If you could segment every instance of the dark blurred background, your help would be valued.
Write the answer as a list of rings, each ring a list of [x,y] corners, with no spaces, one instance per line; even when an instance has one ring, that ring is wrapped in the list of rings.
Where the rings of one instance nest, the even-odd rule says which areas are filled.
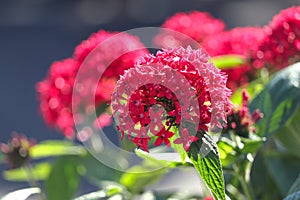
[[[21,132],[38,140],[63,138],[60,133],[47,127],[38,111],[38,104],[34,85],[45,77],[51,63],[56,60],[60,60],[71,56],[75,46],[92,33],[100,29],[115,31],[123,31],[134,28],[151,26],[158,27],[169,17],[177,12],[197,10],[210,12],[213,16],[224,20],[228,29],[238,26],[266,25],[270,19],[282,9],[295,5],[299,5],[300,0],[237,0],[233,1],[219,0],[191,0],[187,1],[181,0],[62,0],[0,0],[0,126],[0,142],[6,142],[13,131]],[[18,188],[20,184],[7,185],[0,179],[0,196],[13,188]]]

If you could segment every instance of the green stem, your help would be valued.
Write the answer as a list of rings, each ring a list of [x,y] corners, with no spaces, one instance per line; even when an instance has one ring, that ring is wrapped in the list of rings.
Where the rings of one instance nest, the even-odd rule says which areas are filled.
[[[34,187],[41,188],[35,178],[33,173],[32,172],[32,168],[30,164],[31,163],[26,163],[24,167],[26,172],[28,176],[28,181],[31,187]],[[42,192],[40,194],[39,192],[38,199],[39,200],[45,200],[45,199]]]

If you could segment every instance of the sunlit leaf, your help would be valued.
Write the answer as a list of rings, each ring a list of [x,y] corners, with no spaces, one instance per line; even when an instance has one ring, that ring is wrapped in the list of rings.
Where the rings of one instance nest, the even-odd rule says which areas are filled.
[[[54,140],[48,140],[50,141],[45,141],[36,145],[31,148],[29,153],[31,158],[36,158],[34,159],[48,157],[52,156],[71,155],[81,155],[86,153],[86,151],[82,146],[76,145],[68,141]]]
[[[230,143],[231,142],[225,139],[227,138],[220,138],[222,139],[217,142],[219,153],[221,162],[223,166],[227,166],[231,164],[235,161],[236,157],[236,151],[234,149],[235,147]]]
[[[45,185],[47,200],[71,200],[78,187],[79,183],[79,174],[77,169],[78,167],[78,157],[74,156],[64,156],[57,158],[53,166],[50,174],[48,179],[46,180]]]
[[[246,63],[246,60],[244,56],[233,54],[229,54],[231,55],[225,55],[212,57],[212,60],[215,66],[220,69],[230,69],[240,67],[241,65]]]
[[[299,149],[300,151],[300,125],[299,121],[300,117],[300,109],[298,109],[298,110],[296,113],[286,125],[275,134],[275,137],[283,144],[285,148],[289,150],[290,152],[291,153],[300,158]]]
[[[34,187],[35,188],[30,188],[22,189],[11,192],[0,199],[1,200],[25,200],[32,195],[41,193],[41,192],[40,188]]]
[[[134,166],[128,169],[122,176],[120,180],[120,183],[126,187],[130,192],[134,193],[138,193],[144,190],[145,186],[152,184],[158,181],[164,175],[168,172],[169,172],[169,168],[159,163],[155,163],[150,161],[145,160],[142,164]]]
[[[269,82],[266,86],[252,101],[249,106],[252,113],[255,109],[259,109],[265,116],[257,123],[258,129],[258,135],[263,136],[269,136],[275,133],[286,124],[286,123],[299,107],[300,101],[300,63],[297,63],[289,67],[278,72]]]
[[[191,144],[188,154],[196,169],[200,175],[203,180],[207,185],[216,199],[224,200],[226,199],[225,194],[225,187],[222,168],[217,147],[215,143],[209,135],[203,131],[204,132],[197,132],[197,136],[199,139]]]
[[[48,176],[50,172],[51,168],[51,165],[48,163],[40,163],[35,165],[31,168],[24,167],[15,169],[7,170],[3,171],[3,176],[6,180],[13,181],[27,181],[34,177],[35,180],[45,180]]]

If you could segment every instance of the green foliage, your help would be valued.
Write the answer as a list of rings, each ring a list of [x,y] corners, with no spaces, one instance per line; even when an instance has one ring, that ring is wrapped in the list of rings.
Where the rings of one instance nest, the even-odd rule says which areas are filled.
[[[274,135],[284,146],[290,153],[295,155],[296,156],[300,157],[299,151],[300,147],[300,125],[299,121],[300,117],[300,108],[298,108],[298,109],[294,116],[292,117],[291,118],[287,124]]]
[[[98,186],[102,187],[104,182],[107,181],[117,181],[121,178],[122,172],[118,170],[112,168],[102,163],[90,154],[88,152],[88,154],[79,158],[78,159],[79,167],[81,175],[87,177],[90,182],[95,185]],[[117,159],[113,159],[113,162],[114,160],[117,165],[120,161],[118,157],[120,156],[111,156]],[[125,158],[120,158],[121,160]]]
[[[289,195],[296,192],[300,191],[300,175],[299,173],[298,177],[290,188],[288,192],[288,196]]]
[[[42,162],[44,163],[39,163],[34,165],[34,166],[29,168],[28,166],[22,167],[20,168],[3,171],[3,176],[6,180],[13,181],[27,181],[33,178],[36,180],[46,180],[50,172],[51,168],[51,164],[47,162]]]
[[[86,151],[82,146],[74,145],[75,144],[69,141],[53,140],[49,140],[40,143],[36,145],[31,148],[29,153],[31,158],[35,159],[49,157],[55,156],[70,155],[81,155],[86,153]]]
[[[195,167],[202,178],[209,188],[216,199],[225,200],[225,188],[223,174],[218,151],[217,146],[212,139],[207,133],[203,132],[197,132],[197,136],[199,139],[191,144],[188,154]]]
[[[152,184],[158,181],[162,176],[166,174],[169,170],[170,169],[165,166],[160,164],[152,161],[144,160],[142,164],[134,166],[130,168],[124,173],[120,179],[120,183],[126,187],[129,191],[135,194],[143,191],[147,185]]]
[[[73,196],[77,189],[79,184],[78,161],[78,157],[74,156],[64,156],[57,158],[57,159],[53,165],[51,172],[48,179],[46,180],[45,185],[46,195],[48,200],[68,200],[72,199]]]
[[[83,195],[74,199],[75,200],[112,200],[116,198],[113,197],[121,197],[116,199],[121,199],[123,200],[128,199],[129,194],[126,190],[126,189],[119,185],[115,184],[111,185],[110,185],[99,191]]]
[[[41,192],[40,188],[32,187],[34,188],[29,188],[17,190],[9,193],[0,199],[1,200],[25,200],[32,195],[36,194],[40,194]]]
[[[212,60],[215,66],[220,69],[230,69],[240,67],[241,65],[246,63],[246,58],[240,55],[232,54],[230,55],[225,55],[212,57]]]
[[[264,118],[259,121],[258,124],[259,132],[257,133],[261,136],[269,136],[275,133],[286,124],[286,123],[299,107],[300,101],[299,102],[300,96],[300,62],[279,72],[275,75],[261,92],[254,98],[249,107],[251,111],[258,109],[264,114]]]

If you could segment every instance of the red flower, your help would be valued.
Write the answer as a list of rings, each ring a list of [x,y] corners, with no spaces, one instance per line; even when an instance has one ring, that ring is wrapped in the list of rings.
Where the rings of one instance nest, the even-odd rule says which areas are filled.
[[[201,43],[205,37],[223,31],[225,26],[224,22],[211,16],[209,13],[197,11],[195,11],[188,13],[178,13],[168,19],[161,27],[173,30],[181,33]],[[154,41],[158,46],[166,48],[167,47],[175,47],[193,45],[189,43],[187,39],[182,37],[182,35],[171,32],[167,34],[163,31],[158,35],[157,35]]]
[[[74,59],[70,58],[59,62],[54,62],[51,66],[47,77],[42,81],[37,84],[38,97],[40,101],[40,109],[46,123],[59,129],[67,138],[73,138],[75,134],[74,125],[74,112],[77,115],[78,110],[83,108],[84,115],[90,115],[92,108],[109,101],[112,91],[119,76],[124,73],[124,70],[132,67],[137,57],[143,55],[147,52],[142,44],[137,37],[124,33],[117,37],[116,33],[112,33],[104,31],[100,31],[93,34],[86,40],[76,47],[74,54]],[[74,83],[78,72],[81,66],[84,66],[80,73],[86,78],[80,81],[83,86],[80,91],[80,96],[73,97]],[[89,95],[95,96],[95,102],[85,102],[85,97]],[[103,118],[99,120],[100,126],[110,124],[107,120],[103,124]],[[90,84],[97,82],[95,94],[90,94],[95,86]],[[104,71],[101,78],[96,75]],[[130,51],[136,48],[141,50]],[[78,109],[73,111],[72,107]]]
[[[202,49],[192,50],[189,46],[187,49],[179,48],[161,51],[157,52],[156,56],[150,55],[143,56],[136,64],[134,68],[127,70],[117,83],[117,87],[113,94],[112,105],[113,112],[118,118],[118,128],[122,133],[126,132],[131,139],[139,147],[148,150],[148,147],[144,148],[147,140],[141,140],[137,132],[144,130],[143,137],[157,135],[164,137],[156,140],[157,145],[162,143],[169,144],[169,138],[172,133],[168,133],[171,127],[179,128],[182,123],[190,123],[194,124],[197,130],[206,129],[209,125],[212,127],[221,127],[220,120],[226,120],[225,108],[229,101],[228,98],[230,92],[226,87],[226,77],[223,76],[218,69],[213,66]],[[151,110],[155,104],[162,106],[166,111],[163,117],[159,118],[161,113],[154,114]],[[194,138],[189,136],[187,141],[181,141],[187,150],[189,143]],[[161,123],[157,123],[157,119],[161,119]],[[157,118],[151,121],[151,117]],[[158,129],[154,128],[158,125]]]
[[[272,69],[280,69],[300,60],[299,52],[300,48],[300,6],[296,7],[291,7],[280,12],[279,14],[275,15],[269,25],[265,27],[265,31],[266,35],[264,39],[260,44],[258,49],[254,55],[255,62],[254,63],[257,67],[261,67],[265,66]]]
[[[264,36],[263,29],[254,27],[239,27],[234,29],[206,37],[202,44],[203,48],[207,51],[210,56],[215,56],[231,54],[237,54],[245,57],[250,61],[251,54],[258,49],[258,45],[262,40]],[[227,86],[232,90],[234,90],[250,81],[255,79],[257,73],[257,69],[252,66],[250,62],[249,62],[237,68],[223,70],[228,76]]]
[[[156,134],[157,138],[154,144],[156,146],[158,146],[162,144],[162,142],[166,143],[164,144],[168,146],[170,145],[170,141],[168,140],[175,134],[167,130],[164,127]]]
[[[226,133],[230,131],[234,131],[237,135],[239,135],[243,137],[249,137],[249,133],[251,132],[255,132],[255,129],[254,124],[258,121],[263,117],[263,115],[258,109],[256,110],[251,114],[248,107],[249,101],[249,95],[246,90],[243,90],[242,95],[242,105],[240,106],[234,105],[229,111],[227,115],[227,124],[225,128],[224,126],[223,132]]]
[[[192,142],[194,142],[198,140],[198,137],[194,136],[190,136],[188,130],[184,128],[181,133],[181,137],[174,140],[174,143],[177,144],[182,144],[185,150],[188,151],[190,146]]]

